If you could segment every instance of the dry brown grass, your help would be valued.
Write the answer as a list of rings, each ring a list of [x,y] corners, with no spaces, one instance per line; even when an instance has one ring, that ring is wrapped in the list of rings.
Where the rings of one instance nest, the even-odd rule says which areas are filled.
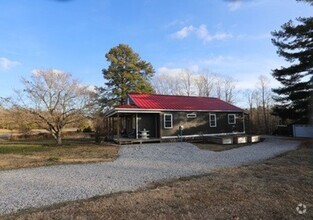
[[[0,133],[10,133],[11,131],[12,130],[4,129],[0,129]]]
[[[93,140],[82,140],[84,141],[76,140],[65,140],[64,146],[55,146],[53,140],[39,140],[17,141],[2,140],[0,143],[0,170],[35,167],[53,165],[62,164],[85,163],[95,162],[112,161],[117,157],[118,151],[117,146],[111,145],[97,145],[91,142]]]
[[[135,192],[127,192],[114,194],[81,201],[60,204],[46,208],[25,211],[15,215],[3,216],[4,219],[313,219],[313,173],[312,166],[313,162],[312,141],[303,144],[298,150],[287,153],[279,157],[258,164],[216,171],[205,176],[188,178],[155,184],[146,189]],[[296,213],[296,206],[300,203],[307,205],[307,212],[303,215]]]

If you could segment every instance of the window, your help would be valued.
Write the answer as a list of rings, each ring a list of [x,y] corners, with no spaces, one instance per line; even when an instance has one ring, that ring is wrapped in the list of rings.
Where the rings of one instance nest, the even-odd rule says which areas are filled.
[[[196,118],[198,116],[194,113],[190,114],[187,114],[187,118],[191,119],[192,118]]]
[[[236,119],[235,114],[228,114],[228,124],[236,124]]]
[[[164,114],[164,128],[168,129],[173,128],[173,125],[172,114]]]
[[[210,127],[216,127],[216,114],[209,114],[209,119]]]

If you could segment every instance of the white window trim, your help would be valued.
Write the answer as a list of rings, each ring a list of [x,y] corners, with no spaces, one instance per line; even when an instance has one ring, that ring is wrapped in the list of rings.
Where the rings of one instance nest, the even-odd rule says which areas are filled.
[[[197,114],[193,113],[189,113],[191,114],[187,114],[186,116],[188,119],[192,119],[197,117]]]
[[[172,114],[164,114],[164,119],[163,117],[164,121],[164,127],[165,129],[169,129],[173,128],[173,118]],[[166,126],[166,116],[170,116],[171,120],[171,126],[169,127]]]
[[[236,124],[236,114],[228,114],[228,124],[232,124]],[[230,121],[230,116],[233,116],[234,118],[234,122],[232,123]]]
[[[210,112],[209,117],[209,123],[210,127],[217,127],[217,123],[216,114],[211,114]],[[214,122],[214,126],[211,125],[211,122],[213,122],[211,119],[211,116],[214,116]]]

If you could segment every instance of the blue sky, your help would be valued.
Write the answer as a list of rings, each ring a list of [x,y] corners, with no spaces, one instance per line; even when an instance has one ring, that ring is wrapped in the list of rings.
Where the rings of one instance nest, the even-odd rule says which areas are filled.
[[[129,44],[142,58],[152,64],[158,74],[173,74],[183,68],[187,68],[196,71],[208,71],[231,77],[237,80],[237,89],[254,88],[258,75],[263,74],[270,77],[270,70],[285,64],[284,59],[277,56],[276,49],[272,44],[270,32],[279,29],[281,25],[289,20],[301,16],[305,17],[312,16],[312,7],[304,3],[299,3],[294,0],[237,0],[233,1],[215,0],[88,0],[0,0],[0,97],[13,95],[13,89],[21,87],[20,81],[21,77],[29,77],[34,69],[47,69],[51,68],[65,71],[70,73],[83,84],[89,85],[102,86],[104,82],[101,70],[109,65],[105,58],[105,54],[113,47],[121,43]],[[273,87],[278,84],[271,77]]]

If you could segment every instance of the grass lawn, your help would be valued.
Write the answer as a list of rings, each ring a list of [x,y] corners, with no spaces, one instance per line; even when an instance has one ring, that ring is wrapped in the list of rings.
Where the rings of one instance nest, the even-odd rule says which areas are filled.
[[[98,145],[94,144],[92,139],[63,139],[63,146],[55,146],[55,142],[51,139],[47,140],[21,140],[17,141],[1,140],[0,138],[0,170],[30,167],[34,167],[61,164],[82,163],[106,161],[111,161],[115,159],[118,152],[118,147],[111,145]]]
[[[13,215],[2,216],[3,219],[313,219],[313,142],[306,141],[297,150],[286,153],[278,157],[261,162],[253,165],[223,169],[203,176],[186,178],[155,184],[135,192],[127,192],[97,197],[86,200],[64,203],[44,208],[27,210]],[[307,206],[307,212],[301,216],[295,209],[300,202]]]

